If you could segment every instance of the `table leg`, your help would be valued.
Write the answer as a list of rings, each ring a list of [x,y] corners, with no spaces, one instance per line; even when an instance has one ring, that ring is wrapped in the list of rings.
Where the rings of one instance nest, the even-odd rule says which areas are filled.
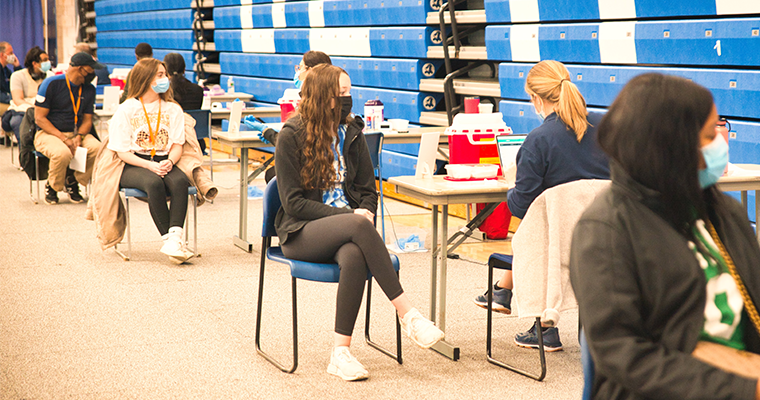
[[[448,225],[448,205],[442,205],[442,219],[441,246],[440,291],[438,298],[438,307],[440,311],[439,319],[437,324],[440,329],[445,332],[445,328],[447,273],[447,246],[446,241]],[[459,359],[460,353],[460,349],[444,340],[442,340],[430,348],[455,361]],[[434,211],[437,219],[437,207],[434,206]],[[431,279],[435,280],[436,276],[434,273]],[[433,292],[433,300],[435,300],[435,292]],[[434,261],[437,256],[433,255]]]
[[[437,319],[436,305],[437,301],[437,267],[438,235],[438,205],[432,205],[432,238],[431,261],[431,286],[430,291],[431,295],[430,306],[430,320],[435,323]]]
[[[240,197],[239,230],[238,236],[233,237],[233,243],[240,248],[248,252],[252,252],[253,245],[247,241],[247,225],[248,203],[247,197],[248,177],[248,149],[241,149],[240,156]]]
[[[744,190],[740,192],[741,196],[741,202],[743,207],[748,211],[748,198],[747,200],[748,192],[745,190]]]

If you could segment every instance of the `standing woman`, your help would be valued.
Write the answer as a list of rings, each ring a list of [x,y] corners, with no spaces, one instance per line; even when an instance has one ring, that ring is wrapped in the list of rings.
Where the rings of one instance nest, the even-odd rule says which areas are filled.
[[[34,106],[35,100],[39,85],[45,78],[47,73],[51,67],[48,54],[37,46],[35,46],[27,52],[24,63],[25,68],[17,71],[12,74],[10,80],[11,94],[12,98],[8,111],[13,113],[10,119],[10,125],[16,137],[17,141],[20,141],[20,126],[24,115],[27,109]]]
[[[528,135],[516,158],[516,186],[508,191],[507,202],[512,215],[522,219],[533,201],[547,189],[566,183],[584,179],[609,179],[609,160],[596,142],[597,129],[602,118],[601,114],[587,112],[585,100],[575,84],[571,81],[569,72],[563,64],[557,61],[547,60],[533,66],[526,77],[525,90],[529,95],[536,112],[543,122]],[[511,302],[513,285],[512,270],[506,269],[503,277],[493,286],[493,311],[511,314]],[[563,349],[557,327],[543,327],[543,338],[546,351],[557,351]],[[538,347],[538,337],[534,327],[515,336],[515,344],[526,347]],[[488,307],[486,294],[475,297],[475,303],[484,308]]]
[[[164,63],[152,58],[146,58],[137,62],[131,72],[130,86],[127,100],[120,105],[110,123],[110,134],[107,148],[117,153],[119,158],[126,164],[121,176],[120,188],[136,188],[147,193],[150,213],[165,243],[160,251],[170,257],[171,262],[181,264],[193,254],[185,249],[183,241],[183,227],[187,211],[189,179],[176,165],[182,155],[185,140],[184,114],[180,106],[174,102]],[[171,197],[171,207],[167,206],[166,198]]]
[[[346,380],[368,379],[368,372],[349,351],[354,325],[361,303],[368,272],[372,274],[399,314],[403,330],[419,347],[428,348],[443,338],[443,332],[414,308],[402,288],[395,272],[388,252],[373,223],[378,195],[375,186],[375,176],[366,142],[362,133],[363,125],[362,119],[350,117],[352,101],[350,94],[351,82],[346,72],[336,66],[320,65],[313,69],[302,87],[302,100],[297,114],[288,120],[280,133],[276,150],[276,170],[282,207],[276,216],[275,225],[284,255],[289,258],[311,262],[336,262],[340,267],[334,340],[335,345],[327,371]]]
[[[645,74],[632,79],[619,94],[599,126],[599,143],[612,161],[612,187],[598,196],[576,225],[571,248],[570,275],[579,306],[580,318],[596,368],[593,386],[593,399],[759,399],[757,370],[726,372],[736,358],[758,358],[757,354],[727,357],[734,350],[760,353],[760,319],[756,306],[760,293],[760,249],[743,207],[714,186],[728,163],[728,146],[716,126],[718,115],[709,90],[683,78],[656,74]],[[716,368],[695,357],[708,347],[725,365]],[[738,373],[754,372],[754,378],[741,377]]]

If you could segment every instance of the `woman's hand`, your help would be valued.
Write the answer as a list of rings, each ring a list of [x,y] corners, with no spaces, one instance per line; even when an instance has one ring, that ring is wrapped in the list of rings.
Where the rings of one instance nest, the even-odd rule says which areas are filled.
[[[169,173],[172,169],[173,167],[173,163],[168,159],[167,159],[160,162],[159,165],[163,170],[164,171],[164,175]]]
[[[366,209],[360,208],[354,210],[354,213],[363,216],[369,220],[369,221],[374,223],[374,214],[370,211]]]
[[[161,177],[163,178],[168,172],[169,171],[165,171],[165,169],[162,165],[161,163],[153,162],[154,161],[149,161],[147,166],[145,167],[149,170],[155,173]]]

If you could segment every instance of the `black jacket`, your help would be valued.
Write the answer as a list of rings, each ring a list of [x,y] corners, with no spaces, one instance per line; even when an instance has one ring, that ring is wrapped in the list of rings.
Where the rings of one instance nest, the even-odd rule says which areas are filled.
[[[281,243],[286,242],[288,235],[301,229],[307,222],[327,216],[353,212],[352,209],[363,208],[376,214],[378,195],[376,188],[374,170],[367,145],[362,132],[364,125],[363,121],[357,117],[347,127],[343,153],[346,164],[346,177],[343,188],[351,209],[330,207],[322,202],[322,190],[306,190],[302,188],[300,173],[303,165],[302,146],[305,131],[299,114],[288,119],[278,136],[275,157],[275,165],[279,191],[282,206],[275,219],[275,226]]]
[[[203,98],[203,88],[198,85],[191,82],[182,75],[176,75],[171,78],[171,86],[174,96],[174,100],[178,102],[184,111],[201,109]]]
[[[703,327],[706,298],[706,278],[693,253],[687,246],[687,238],[661,217],[658,193],[635,182],[618,166],[612,165],[612,185],[610,190],[600,195],[585,212],[575,228],[571,250],[570,271],[572,284],[580,307],[580,319],[589,340],[589,348],[596,365],[593,393],[596,399],[755,399],[756,381],[728,373],[698,361],[690,356],[696,345]],[[756,305],[760,299],[760,250],[744,209],[735,201],[713,187],[714,203],[708,205],[710,218]],[[748,352],[760,353],[760,338],[747,317],[744,338]]]

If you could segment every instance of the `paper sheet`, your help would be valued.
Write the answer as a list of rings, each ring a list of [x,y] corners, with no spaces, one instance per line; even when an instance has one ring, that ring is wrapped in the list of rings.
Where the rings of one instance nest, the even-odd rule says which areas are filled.
[[[86,167],[87,155],[87,149],[83,147],[77,147],[75,154],[70,163],[69,167],[74,170],[80,172],[85,172]]]

